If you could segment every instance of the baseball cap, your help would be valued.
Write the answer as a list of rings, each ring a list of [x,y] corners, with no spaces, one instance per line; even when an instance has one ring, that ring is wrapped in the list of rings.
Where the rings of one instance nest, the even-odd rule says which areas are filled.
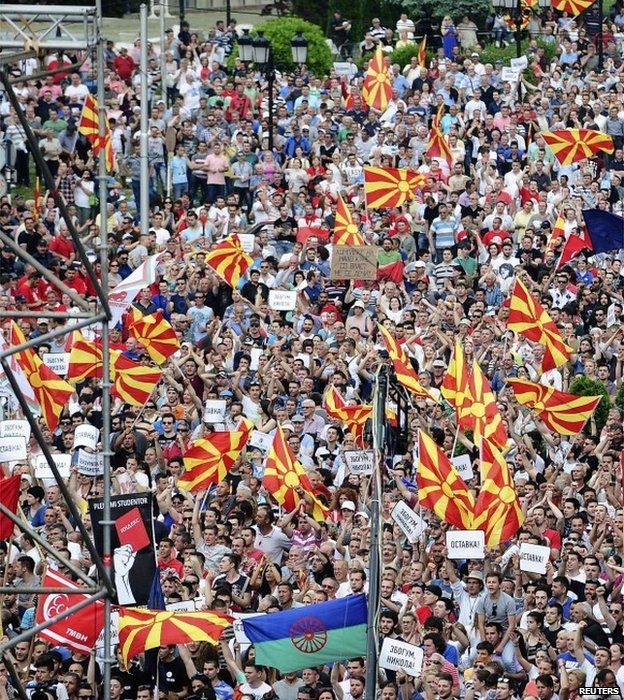
[[[354,502],[349,500],[345,501],[341,504],[341,509],[346,509],[355,512],[356,508]]]

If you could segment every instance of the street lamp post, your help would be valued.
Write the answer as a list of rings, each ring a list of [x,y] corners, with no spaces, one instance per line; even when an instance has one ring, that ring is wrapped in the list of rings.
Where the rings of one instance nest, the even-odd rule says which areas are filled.
[[[297,31],[295,36],[291,41],[291,47],[293,62],[299,66],[305,63],[307,59],[308,45],[308,40],[303,35],[301,31]]]

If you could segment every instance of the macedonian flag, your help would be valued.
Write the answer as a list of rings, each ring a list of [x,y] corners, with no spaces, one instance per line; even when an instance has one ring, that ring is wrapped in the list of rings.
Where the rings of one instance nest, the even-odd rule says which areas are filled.
[[[79,331],[74,331],[74,339],[71,348],[67,376],[67,380],[75,384],[83,381],[87,378],[98,377],[102,377],[102,349],[100,345],[92,341],[87,341]]]
[[[465,405],[471,401],[470,395],[468,369],[466,363],[463,348],[460,341],[456,339],[454,353],[447,372],[444,377],[441,389],[442,396],[455,408],[458,421]],[[459,427],[464,428],[469,426],[463,425],[459,421]]]
[[[418,65],[421,67],[426,67],[426,53],[427,35],[425,34],[421,42],[420,42],[417,56],[418,60]]]
[[[57,427],[60,416],[70,397],[74,392],[74,388],[43,363],[38,354],[31,347],[16,353],[14,357],[17,364],[22,370],[33,391],[43,418],[50,431],[54,431]],[[12,346],[22,345],[26,341],[24,334],[16,323],[12,321],[10,333],[10,342]]]
[[[96,99],[92,94],[88,94],[85,99],[80,119],[78,125],[78,132],[84,135],[92,146],[94,155],[97,157],[102,149],[101,138],[99,131],[99,107]],[[105,124],[104,149],[107,169],[109,172],[115,169],[114,153],[112,147],[112,138],[110,128],[107,121]]]
[[[473,359],[472,371],[469,377],[468,392],[470,397],[458,411],[458,422],[461,427],[473,429],[473,441],[476,446],[482,438],[488,439],[500,447],[504,447],[507,442],[507,433],[489,382],[480,367],[477,361]]]
[[[282,428],[278,426],[266,461],[263,486],[268,493],[288,512],[294,511],[299,505],[302,500],[313,504],[312,517],[316,520],[325,520],[327,510],[313,493],[312,486],[306,473],[301,464],[295,457],[285,438]],[[305,498],[300,494],[305,492]]]
[[[370,62],[364,79],[363,88],[363,97],[370,108],[383,112],[387,107],[392,97],[392,81],[382,48],[379,46]]]
[[[595,0],[551,0],[551,4],[553,8],[561,12],[567,12],[569,16],[576,17],[581,14],[593,4]]]
[[[587,129],[564,129],[566,130],[546,131],[540,133],[560,164],[566,166],[583,159],[590,158],[601,151],[612,154],[614,150],[614,143],[612,137],[598,131]]]
[[[133,406],[143,406],[149,398],[162,376],[162,370],[137,363],[118,352],[111,352],[111,374],[114,381],[113,393],[120,397],[126,403]]]
[[[138,340],[145,348],[150,357],[156,364],[161,365],[180,348],[180,343],[174,329],[158,310],[156,313],[141,317],[133,322],[129,328],[130,334]]]
[[[338,195],[335,221],[333,235],[333,245],[338,245],[361,246],[365,244],[364,240],[357,226],[353,221],[350,210],[348,209],[342,196]]]
[[[419,437],[419,445],[417,473],[418,498],[421,505],[435,512],[438,517],[460,529],[467,530],[472,529],[473,514],[475,504],[473,496],[468,487],[445,454],[430,436],[421,431]]]
[[[481,444],[481,471],[483,475],[481,487],[474,510],[474,516],[473,529],[480,529],[484,531],[486,546],[496,546],[514,536],[522,525],[524,518],[513,481],[507,464],[502,454],[490,441],[484,439]]]
[[[225,614],[213,612],[180,612],[156,610],[128,607],[120,607],[118,624],[119,642],[124,664],[128,665],[131,659],[146,651],[157,647],[195,642],[207,642],[213,645],[217,644],[224,630],[233,623],[233,618]]]
[[[245,252],[242,248],[240,240],[237,234],[233,234],[216,245],[206,256],[206,263],[229,285],[235,289],[241,277],[246,273],[248,269],[253,263],[253,258]]]
[[[184,454],[184,473],[178,479],[178,484],[183,490],[191,492],[206,489],[211,485],[223,481],[229,471],[238,459],[247,443],[250,432],[251,422],[246,419],[233,431],[221,431],[212,433],[208,437],[197,440]]]
[[[364,167],[364,181],[366,202],[367,208],[374,208],[397,207],[414,198],[416,190],[424,186],[424,176],[406,169],[371,167]]]
[[[562,435],[576,435],[581,431],[602,398],[602,396],[579,396],[562,392],[551,387],[521,379],[510,378],[506,381],[512,386],[515,396],[519,403],[535,411],[550,430]]]
[[[551,318],[538,300],[533,297],[521,279],[517,279],[510,300],[510,310],[507,325],[508,329],[521,334],[530,341],[542,344],[545,349],[541,370],[546,371],[564,365],[570,359],[571,347],[566,344]]]
[[[325,408],[329,416],[344,423],[350,431],[357,435],[361,434],[364,424],[372,415],[372,406],[365,404],[348,405],[334,386],[331,386],[325,397]]]
[[[430,130],[429,139],[425,154],[428,158],[445,161],[449,167],[452,165],[454,159],[449,147],[439,127],[434,124]]]

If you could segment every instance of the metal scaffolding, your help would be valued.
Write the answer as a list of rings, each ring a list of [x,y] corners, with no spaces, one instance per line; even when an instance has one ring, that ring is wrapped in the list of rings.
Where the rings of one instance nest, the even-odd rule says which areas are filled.
[[[9,383],[89,552],[97,574],[96,578],[90,577],[55,550],[29,524],[0,504],[0,513],[8,517],[39,546],[69,570],[83,586],[76,593],[63,589],[65,596],[79,595],[80,599],[55,616],[0,644],[0,655],[6,663],[13,683],[20,697],[27,700],[27,696],[7,651],[95,601],[103,599],[105,604],[103,696],[108,698],[110,682],[111,601],[114,593],[111,564],[110,467],[110,394],[108,276],[107,219],[107,175],[104,154],[99,157],[100,244],[99,257],[102,273],[99,279],[67,212],[64,201],[56,190],[52,176],[38,148],[38,142],[16,98],[12,85],[13,79],[9,71],[11,64],[33,55],[40,57],[63,50],[97,50],[98,92],[100,135],[103,143],[106,115],[104,107],[104,39],[102,35],[101,0],[97,0],[96,7],[0,5],[0,80],[25,132],[29,148],[43,176],[47,188],[67,225],[79,259],[85,267],[89,280],[96,292],[96,308],[70,289],[50,270],[42,266],[11,238],[0,232],[0,242],[40,273],[52,286],[68,295],[80,310],[78,314],[62,312],[0,312],[0,320],[41,317],[72,321],[72,325],[65,325],[37,338],[0,352],[0,363]],[[95,324],[101,324],[103,366],[102,371],[102,407],[103,423],[101,433],[104,478],[103,549],[98,553],[42,434],[38,420],[33,414],[8,361],[16,352]],[[58,592],[54,587],[0,587],[0,598],[8,593],[42,594]]]

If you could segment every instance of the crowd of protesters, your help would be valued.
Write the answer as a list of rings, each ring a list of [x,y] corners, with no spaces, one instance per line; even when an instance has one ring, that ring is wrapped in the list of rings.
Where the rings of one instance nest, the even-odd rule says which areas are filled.
[[[150,216],[148,233],[141,233],[139,129],[139,46],[106,48],[106,103],[118,169],[110,175],[106,234],[101,234],[93,153],[76,128],[85,96],[97,90],[92,59],[64,53],[47,57],[45,68],[67,65],[67,72],[29,79],[42,66],[33,58],[15,65],[16,93],[98,275],[98,250],[107,244],[111,290],[153,253],[163,252],[156,283],[142,291],[133,306],[146,315],[160,310],[178,334],[182,349],[165,364],[162,382],[142,408],[111,400],[112,493],[152,492],[159,567],[166,604],[191,602],[197,610],[273,613],[369,590],[370,477],[349,472],[343,453],[362,447],[344,426],[326,415],[323,395],[334,386],[347,402],[371,403],[377,367],[388,360],[375,324],[384,324],[409,355],[423,387],[437,397],[457,338],[469,362],[476,358],[491,383],[510,440],[506,455],[526,520],[510,543],[488,550],[485,560],[449,560],[445,547],[446,524],[418,505],[414,453],[417,431],[427,431],[448,453],[462,449],[478,465],[478,448],[457,427],[449,405],[412,398],[406,429],[390,452],[383,473],[379,640],[397,638],[422,647],[425,661],[418,676],[379,668],[380,694],[384,700],[575,700],[580,695],[621,694],[624,689],[622,450],[622,382],[624,370],[624,252],[579,257],[561,267],[557,265],[565,237],[579,233],[586,207],[624,213],[624,4],[618,3],[604,21],[604,70],[598,69],[596,7],[575,18],[550,9],[531,16],[523,51],[535,80],[517,85],[502,80],[503,62],[482,63],[483,36],[469,18],[442,21],[440,47],[427,66],[393,64],[393,98],[384,115],[369,109],[359,94],[366,65],[345,75],[315,75],[306,67],[276,76],[273,150],[269,150],[267,79],[239,61],[227,68],[237,26],[219,22],[202,37],[185,25],[167,32],[164,50],[149,46]],[[217,648],[204,643],[159,649],[159,698],[318,700],[374,700],[366,688],[366,659],[354,658],[285,675],[254,663],[254,648],[237,642],[230,628]],[[266,450],[249,446],[240,462],[210,492],[189,493],[177,487],[186,449],[213,429],[233,429],[242,415],[268,435],[279,425],[330,515],[322,523],[312,519],[310,503],[287,513],[263,487]],[[31,700],[149,700],[154,687],[141,658],[114,664],[110,689],[101,689],[101,654],[88,656],[38,639],[20,643],[9,653]],[[0,230],[82,297],[94,299],[94,290],[52,198],[43,193],[39,212],[31,196],[0,198]],[[575,437],[556,435],[517,402],[505,379],[518,376],[566,391],[578,375],[602,384],[613,406]],[[29,461],[2,464],[5,473],[21,473],[21,516],[74,565],[91,572],[93,564],[56,484],[34,477],[39,445],[28,442]],[[32,626],[37,598],[26,591],[39,584],[46,568],[68,574],[62,564],[41,550],[26,531],[0,543],[0,580],[27,592],[0,596],[3,635],[11,637]],[[0,310],[11,311],[28,338],[36,338],[66,322],[56,318],[19,316],[22,311],[80,311],[7,246],[0,245]],[[550,314],[573,351],[569,364],[541,373],[543,348],[507,331],[508,299],[515,279],[521,279]],[[344,281],[330,276],[337,195],[343,196],[367,244],[379,245],[379,264],[399,263],[400,277]],[[364,207],[363,166],[412,168],[425,176],[426,185],[403,207],[385,210]],[[80,382],[54,433],[42,427],[52,453],[70,453],[78,424],[102,425],[100,382]],[[616,150],[562,168],[540,135],[544,129],[594,128],[612,136]],[[227,236],[254,225],[253,266],[233,290],[205,264],[206,252]],[[17,185],[33,186],[33,157],[6,95],[0,93],[1,130],[16,150]],[[419,26],[404,12],[393,30],[374,20],[361,45],[365,52],[382,43],[392,65],[392,50],[420,39]],[[87,501],[102,494],[102,478],[80,475],[73,469],[66,483],[89,528]],[[411,544],[389,514],[400,499],[424,517],[428,528]],[[521,542],[547,545],[551,553],[545,576],[521,572],[517,546]],[[429,125],[443,103],[441,127],[453,155],[452,164],[426,156]],[[148,366],[150,357],[122,325],[111,330],[111,347]],[[351,25],[337,13],[331,30],[336,49],[348,60]],[[224,398],[228,406],[222,425],[203,422],[203,401]],[[269,304],[270,290],[296,290],[294,311],[274,311]],[[489,41],[502,45],[513,37],[497,12],[488,26]],[[0,661],[0,700],[18,697],[17,684]],[[68,351],[63,338],[39,346],[40,355]],[[21,417],[14,403],[3,394],[4,419]],[[564,236],[550,241],[559,215],[563,217]],[[166,86],[160,88],[160,62],[165,61]],[[556,47],[549,61],[543,40]],[[478,469],[469,486],[478,493]]]

